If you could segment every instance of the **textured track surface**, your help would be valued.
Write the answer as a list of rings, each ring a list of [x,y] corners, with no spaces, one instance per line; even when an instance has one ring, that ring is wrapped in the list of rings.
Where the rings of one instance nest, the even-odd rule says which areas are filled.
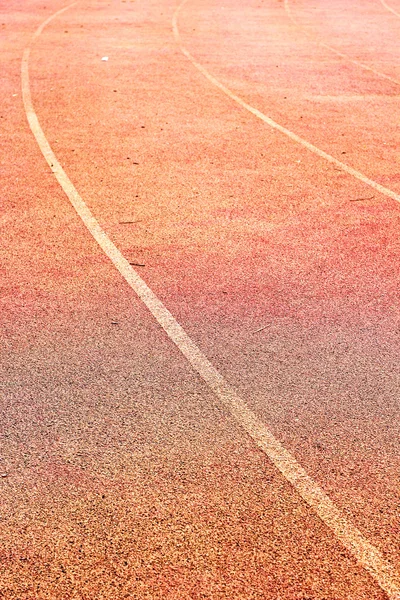
[[[399,570],[399,268],[399,206],[260,122],[217,90],[184,58],[171,33],[171,22],[176,6],[169,2],[84,1],[52,21],[31,49],[30,70],[33,101],[43,129],[66,172],[112,240],[137,269],[211,361],[352,522]],[[28,127],[21,100],[20,67],[22,54],[38,24],[66,4],[11,0],[2,14],[1,95],[3,213],[0,219],[5,270],[2,288],[4,330],[3,359],[1,482],[0,596],[9,599],[234,598],[357,600],[387,596],[225,412],[160,329],[85,230],[47,166]],[[201,64],[247,102],[318,147],[394,191],[400,192],[398,123],[400,85],[350,62],[355,60],[400,81],[398,40],[400,21],[379,2],[290,2],[292,22],[283,2],[249,0],[245,7],[233,0],[222,6],[210,0],[190,0],[178,17],[183,43]],[[320,40],[350,57],[348,61],[320,44]]]

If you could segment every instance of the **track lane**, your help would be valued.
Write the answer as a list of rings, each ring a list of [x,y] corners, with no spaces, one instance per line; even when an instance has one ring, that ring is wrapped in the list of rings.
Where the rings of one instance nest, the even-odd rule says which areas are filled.
[[[173,17],[173,29],[176,40],[181,47],[183,53],[202,74],[214,85],[227,95],[232,100],[271,127],[290,138],[293,141],[322,158],[336,166],[346,173],[358,179],[363,183],[375,190],[397,202],[400,202],[400,195],[390,189],[385,187],[343,162],[312,144],[292,131],[284,127],[256,108],[243,100],[210,73],[202,64],[198,63],[186,48],[182,44],[177,23],[177,19],[180,11],[188,1],[184,0],[179,6]]]
[[[187,278],[187,284],[181,279],[179,284],[181,288],[175,287],[175,277],[174,273],[178,274],[181,278],[182,270],[179,266],[180,263],[187,261],[190,255],[186,252],[184,248],[178,248],[178,254],[175,258],[174,256],[177,252],[177,248],[175,244],[172,244],[171,248],[168,254],[168,258],[162,259],[159,258],[157,259],[155,254],[151,259],[151,252],[149,252],[149,259],[154,263],[158,262],[159,266],[157,269],[151,269],[150,275],[153,279],[154,283],[157,287],[158,292],[161,296],[163,293],[166,297],[166,301],[170,302],[174,302],[177,310],[179,310],[184,319],[189,322],[189,326],[195,331],[197,336],[199,335],[199,331],[196,331],[196,325],[191,323],[191,308],[185,309],[185,304],[188,304],[186,299],[190,299],[191,303],[196,307],[196,311],[200,311],[201,319],[201,323],[206,323],[210,317],[210,313],[208,311],[206,303],[202,307],[201,303],[203,300],[203,295],[205,299],[208,296],[206,295],[211,293],[210,286],[207,286],[206,282],[207,274],[202,272],[197,268],[195,272],[196,272],[196,277],[201,277],[202,285],[204,289],[203,290],[196,288],[193,290],[190,289],[190,278]],[[206,332],[202,341],[205,348],[209,347],[209,352],[213,353],[218,350],[214,340],[215,335],[211,328],[206,335]],[[143,229],[138,238],[143,240],[144,246],[146,246],[146,239],[148,240],[147,245],[152,237],[150,236],[155,236],[155,231],[153,227],[147,235]],[[238,356],[238,362],[233,371],[229,364],[224,368],[227,374],[234,372],[236,368],[242,379],[245,375],[240,368],[240,356]],[[170,243],[168,241],[168,236],[173,232],[171,231],[166,238],[167,242],[160,240],[162,251],[165,254]],[[168,226],[166,230],[168,233],[168,228],[170,227],[169,222],[173,223],[176,219],[176,214],[167,217],[163,217],[167,219]],[[157,168],[158,169],[163,167],[158,166],[163,164],[164,160],[162,156],[156,156],[156,160],[158,161],[153,164],[158,165]],[[260,400],[257,404],[257,408],[265,412],[266,407],[261,404],[262,400],[262,394],[260,394]],[[101,209],[106,211],[106,212],[102,214],[107,214],[107,211],[108,200],[105,200],[103,204],[100,199]],[[167,274],[168,280],[169,290],[167,295],[164,289],[165,285],[165,278]],[[77,166],[72,165],[72,168],[75,169],[75,176],[80,178],[79,171],[79,163]],[[224,336],[223,341],[228,347],[230,343],[228,337]],[[158,268],[161,275],[162,272],[162,277],[161,284],[158,280],[157,272]],[[189,210],[189,214],[188,218],[190,219],[190,210],[194,211],[193,210],[193,206],[190,201],[188,208]],[[64,160],[71,161],[66,151],[63,156],[64,156]],[[189,271],[195,268],[193,263],[189,263],[188,266]],[[147,137],[145,141],[144,139],[145,144],[151,143],[151,137]],[[93,192],[88,189],[88,192],[94,200],[91,201],[96,202],[96,200],[93,196]],[[247,312],[253,310],[250,303],[246,308]],[[125,153],[124,155],[125,149],[122,152],[121,160],[126,160]],[[230,310],[236,311],[235,305],[230,304]],[[195,301],[195,297],[199,295],[200,293],[200,303]],[[90,184],[91,186],[96,185],[95,180],[91,179]],[[134,234],[135,238],[139,235],[135,226]],[[282,228],[282,235],[287,235],[287,230]],[[148,179],[147,182],[149,186],[153,185],[151,179]],[[146,161],[150,159],[151,152],[149,152],[146,157]],[[290,444],[292,442],[292,432],[288,438]],[[247,285],[253,286],[254,284],[250,279]],[[218,360],[223,363],[221,356],[220,357],[217,351]],[[165,202],[169,203],[170,197],[165,197]],[[388,217],[393,214],[391,208],[388,213]],[[155,134],[153,134],[151,130],[146,136],[151,136]],[[144,212],[144,206],[139,206],[140,210]],[[243,278],[245,272],[241,270],[240,274]],[[236,266],[233,268],[238,269],[238,262],[236,258]],[[182,280],[184,287],[184,292],[182,295]],[[243,310],[240,314],[240,318],[243,319]],[[148,210],[152,212],[151,202]],[[213,286],[215,282],[216,283],[221,286],[220,282],[217,281],[212,283]],[[193,314],[194,323],[196,320],[196,316],[197,315]],[[168,104],[168,111],[171,111],[171,106]],[[198,256],[194,256],[193,260],[198,260]],[[388,207],[385,207],[382,214],[384,214]],[[162,194],[160,197],[160,192],[158,192],[158,198],[162,198]],[[230,359],[232,358],[232,350],[228,350],[231,354]],[[166,149],[171,148],[168,146],[169,142],[167,142]],[[123,241],[124,237],[121,231],[121,238]],[[151,219],[148,219],[147,222],[151,224]],[[157,237],[154,242],[158,245]],[[241,347],[243,347],[243,343],[244,342],[240,341]],[[178,173],[174,172],[174,177],[176,177]],[[82,180],[82,184],[85,185],[85,180]],[[128,231],[127,235],[129,236],[132,234]],[[221,329],[219,329],[219,334],[222,334]],[[249,369],[252,367],[248,364],[247,367]],[[344,484],[341,480],[340,487]],[[340,500],[340,495],[335,496]],[[121,206],[121,210],[124,206],[122,202]],[[364,273],[363,277],[364,281],[366,276]],[[249,320],[249,328],[251,328],[251,324]],[[258,392],[255,390],[253,390],[253,394]],[[363,521],[359,519],[359,523],[363,523]],[[56,133],[55,137],[58,138],[58,133]],[[360,287],[359,293],[363,293],[362,292]],[[155,141],[159,142],[159,137]],[[204,206],[199,209],[201,210],[204,209]],[[203,223],[202,227],[205,227],[205,223]],[[273,397],[269,400],[273,402]],[[351,501],[351,496],[349,496],[349,501]],[[102,176],[106,175],[103,171]],[[175,238],[171,237],[169,239],[172,240]],[[372,435],[377,436],[376,432]],[[140,129],[140,120],[138,126]],[[180,203],[182,204],[182,199],[180,199]],[[371,440],[370,443],[376,443]],[[111,162],[113,159],[110,155]],[[303,169],[304,165],[299,168]],[[246,258],[245,262],[250,259]],[[111,85],[111,93],[112,91],[112,83]],[[183,188],[181,189],[185,190],[188,188]],[[146,228],[150,225],[146,224]],[[245,288],[244,289],[244,294],[246,293]],[[240,381],[238,381],[238,385],[240,385]],[[186,178],[188,173],[185,173]],[[268,418],[270,421],[271,415]],[[119,86],[123,84],[120,82]],[[135,144],[138,143],[136,139]],[[149,197],[147,194],[147,200]],[[128,209],[125,207],[125,211]],[[325,213],[329,215],[329,212]],[[138,240],[136,239],[136,242],[137,244]],[[383,543],[380,540],[379,543]],[[376,211],[375,207],[373,210]],[[175,289],[176,291],[176,297],[175,294]],[[248,319],[251,317],[247,316]],[[348,184],[346,182],[346,187]],[[100,193],[99,197],[102,195]],[[127,247],[129,248],[129,243]],[[282,278],[282,273],[280,275]],[[276,140],[273,142],[276,143]],[[123,230],[126,232],[126,229]],[[245,341],[248,343],[248,340]],[[147,123],[147,127],[149,126]],[[241,136],[240,131],[239,134]],[[358,207],[356,210],[358,211]],[[318,471],[317,474],[319,476]],[[369,250],[368,255],[369,257]],[[256,365],[255,370],[256,372]]]
[[[129,597],[160,598],[171,597],[253,598],[300,597],[307,593],[321,599],[330,592],[340,599],[350,588],[356,596],[381,599],[384,595],[324,529],[260,453],[225,418],[220,410],[211,409],[206,389],[182,364],[180,355],[171,353],[171,346],[117,276],[61,195],[53,176],[43,178],[42,160],[23,120],[23,110],[18,110],[9,125],[18,133],[7,147],[9,157],[20,157],[9,164],[10,194],[19,203],[2,240],[13,270],[7,278],[7,290],[18,284],[18,301],[12,293],[7,304],[8,350],[2,362],[8,384],[2,399],[3,457],[7,460],[8,476],[2,483],[3,512],[1,589],[5,597],[57,598],[72,595],[109,598]],[[29,201],[33,205],[29,220],[19,217]],[[22,48],[14,46],[14,53],[20,58]],[[337,567],[331,575],[331,560]]]
[[[336,47],[321,40],[327,38],[321,27],[321,33],[317,33],[317,38],[313,32],[312,27],[304,27],[295,17],[292,10],[290,0],[284,0],[284,7],[288,17],[295,26],[302,30],[304,34],[314,39],[313,41],[323,48],[325,48],[362,69],[369,71],[381,78],[388,80],[397,85],[399,85],[400,81],[398,77],[394,77],[389,75],[383,71],[375,68],[361,61],[353,59],[350,55]],[[343,10],[344,18],[341,18],[340,14],[335,16],[333,20],[336,36],[339,42],[342,38],[338,33],[336,24],[340,23],[340,27],[343,27],[347,20],[345,13],[346,5],[344,5]],[[360,26],[358,35],[363,34],[366,28],[373,26],[374,28],[374,24],[367,21],[365,27]],[[388,28],[384,26],[379,29],[387,34]],[[356,18],[360,15],[361,11],[357,11]],[[354,28],[354,23],[350,23],[353,30]],[[343,42],[347,37],[343,34]],[[327,20],[329,24],[329,14]],[[345,26],[343,32],[345,32]]]
[[[316,51],[302,36],[294,35],[292,29],[285,24],[285,17],[275,4],[268,3],[261,6],[254,3],[249,9],[249,29],[242,27],[243,45],[247,46],[248,56],[239,58],[237,67],[242,74],[242,81],[235,76],[232,66],[234,59],[234,48],[230,42],[223,44],[220,39],[231,40],[230,24],[225,24],[217,12],[213,11],[212,57],[209,61],[209,71],[250,105],[318,147],[339,159],[353,167],[393,190],[398,191],[396,177],[389,174],[396,169],[397,157],[392,151],[399,143],[396,121],[393,117],[398,112],[398,94],[396,86],[359,72],[351,65],[345,65],[333,60],[322,48]],[[266,28],[261,53],[268,52],[270,59],[267,66],[261,67],[261,56],[257,56],[257,45],[251,41],[250,30],[255,30],[255,18],[259,18],[259,28]],[[190,35],[191,50],[200,62],[207,48],[196,31]],[[226,53],[225,65],[219,64],[213,59],[221,54]],[[336,129],[336,137],[330,136],[328,145],[326,131],[330,129]],[[385,130],[385,138],[378,144],[381,130]],[[238,18],[232,5],[230,18]],[[202,12],[199,16],[199,28],[202,28]],[[287,80],[282,79],[287,72]]]
[[[320,46],[329,50],[347,61],[348,61],[362,69],[369,71],[381,78],[388,80],[397,85],[400,85],[400,80],[392,77],[360,61],[352,59],[350,55],[318,39],[314,39],[313,41]],[[290,19],[293,24],[305,33],[305,35],[313,37],[313,33],[301,25],[294,15],[291,7],[290,0],[284,0],[284,7],[289,19]]]
[[[30,47],[24,53],[22,64],[22,85],[24,106],[31,129],[48,164],[78,214],[91,234],[130,286],[137,294],[167,334],[191,365],[208,385],[231,415],[268,457],[307,503],[330,528],[344,545],[371,574],[388,594],[391,599],[400,595],[400,581],[392,565],[388,563],[376,548],[343,516],[330,499],[264,425],[222,377],[157,297],[139,276],[101,228],[61,166],[51,148],[41,127],[32,103],[29,78],[29,65]],[[399,197],[339,162],[319,151],[319,155],[339,165],[350,174],[354,175],[369,185],[400,201]],[[40,26],[32,38],[37,38],[52,19],[64,13],[66,9],[57,12]],[[218,84],[207,72],[196,63],[188,52],[183,48],[185,54],[209,79]],[[179,12],[175,12],[173,20],[174,33],[179,43],[180,41],[176,18]],[[290,138],[299,142],[314,151],[318,150],[291,133]],[[263,115],[268,124],[287,134],[289,133]],[[238,100],[233,94],[229,93],[233,99]],[[75,6],[74,2],[68,8]]]
[[[293,308],[275,308],[275,315],[279,315],[279,325],[275,325],[274,321],[268,313],[269,305],[266,312],[267,332],[272,328],[273,330],[272,334],[267,334],[266,348],[269,350],[269,355],[263,358],[261,350],[255,350],[256,342],[248,344],[241,344],[242,351],[253,359],[259,360],[258,368],[252,369],[247,378],[245,374],[242,375],[251,387],[250,380],[257,380],[260,383],[260,369],[269,369],[268,356],[271,358],[277,356],[283,364],[280,378],[277,379],[282,390],[286,385],[281,381],[288,376],[288,372],[283,365],[289,364],[289,374],[292,369],[297,370],[296,359],[292,359],[292,355],[298,355],[299,351],[298,349],[308,347],[310,336],[314,339],[313,322],[318,322],[321,328],[321,337],[326,336],[325,343],[317,343],[315,347],[311,343],[308,350],[300,350],[301,360],[305,359],[305,356],[310,353],[305,362],[302,371],[295,377],[296,383],[301,389],[307,389],[312,397],[313,393],[307,384],[303,388],[303,380],[310,377],[310,373],[314,371],[316,363],[318,362],[312,354],[319,354],[325,345],[325,349],[323,350],[325,364],[320,367],[320,376],[317,376],[312,384],[323,390],[322,395],[327,394],[330,397],[323,401],[323,406],[312,412],[322,428],[331,428],[331,421],[328,426],[325,414],[330,412],[332,399],[331,392],[338,395],[333,415],[336,410],[340,410],[342,425],[347,420],[348,416],[341,412],[340,403],[353,402],[355,406],[360,406],[358,416],[356,407],[350,420],[352,423],[348,430],[348,440],[354,436],[354,441],[349,444],[351,446],[345,453],[350,465],[352,465],[348,471],[342,462],[344,471],[347,471],[348,480],[353,480],[351,486],[354,496],[343,491],[343,480],[342,477],[335,478],[340,490],[334,490],[329,482],[331,475],[327,466],[326,485],[328,485],[340,504],[347,497],[346,506],[352,506],[355,497],[357,498],[356,504],[353,504],[353,510],[359,502],[359,508],[355,512],[358,513],[358,523],[364,522],[364,518],[367,516],[365,523],[371,518],[376,508],[369,507],[361,501],[362,492],[360,493],[362,485],[365,485],[365,479],[359,475],[363,468],[369,470],[374,452],[380,454],[382,449],[370,437],[366,445],[373,444],[374,450],[369,454],[369,459],[365,460],[365,457],[358,463],[362,453],[358,454],[357,446],[362,445],[365,453],[366,444],[362,432],[365,432],[367,420],[372,417],[377,420],[377,428],[375,430],[375,436],[379,427],[386,428],[387,426],[381,422],[379,414],[386,411],[385,402],[382,397],[382,403],[380,401],[377,403],[371,398],[370,413],[368,411],[365,414],[359,403],[364,401],[359,398],[363,398],[363,392],[359,391],[365,389],[363,384],[360,385],[360,380],[357,380],[358,377],[364,378],[372,367],[376,377],[381,378],[385,373],[394,374],[397,370],[395,363],[391,358],[390,361],[379,366],[380,359],[378,358],[379,351],[372,351],[371,340],[363,339],[362,330],[368,331],[370,328],[376,331],[382,328],[378,324],[375,330],[374,319],[368,320],[361,326],[361,321],[359,325],[361,329],[357,334],[357,326],[354,327],[354,323],[350,327],[349,335],[345,335],[342,328],[344,324],[342,320],[345,314],[360,314],[368,312],[368,305],[370,306],[375,302],[371,297],[369,301],[362,300],[363,293],[359,287],[357,293],[358,300],[355,299],[352,307],[345,308],[341,313],[340,309],[337,311],[335,309],[333,318],[335,322],[329,326],[325,320],[328,320],[335,302],[332,297],[332,304],[326,305],[320,304],[317,310],[313,304],[312,315],[303,310],[302,304],[306,301],[302,291],[296,300]],[[207,62],[212,66],[208,68],[209,71],[212,69],[212,73],[218,73],[219,81],[233,81],[230,85],[240,90],[240,95],[247,98],[257,98],[257,104],[252,102],[252,106],[262,105],[267,100],[262,97],[261,90],[270,102],[272,95],[259,83],[262,80],[255,77],[252,52],[253,48],[250,44],[246,28],[240,23],[241,34],[245,50],[247,51],[250,75],[241,82],[232,67],[234,59],[239,65],[240,73],[245,73],[242,64],[244,53],[242,54],[238,51],[238,40],[234,37],[233,30],[229,28],[235,23],[239,22],[238,13],[235,12],[235,7],[232,7],[231,13],[228,12],[228,7],[225,7],[225,11],[221,12],[221,18],[219,18],[218,12],[213,5],[209,8],[209,13],[204,10],[204,5],[201,12],[197,10],[197,7],[193,10],[193,16],[190,13],[186,15],[184,31],[190,41],[190,46],[194,55],[201,57],[201,62],[204,64],[205,57],[207,57]],[[322,261],[322,265],[325,264],[326,252],[322,248],[327,241],[332,249],[338,242],[339,248],[346,238],[347,234],[344,232],[340,233],[340,227],[332,235],[328,232],[330,225],[327,226],[324,219],[327,223],[339,217],[339,213],[336,212],[334,217],[330,210],[323,211],[316,210],[314,214],[307,215],[304,211],[299,219],[299,226],[294,244],[289,232],[292,231],[290,227],[282,232],[276,232],[270,235],[279,239],[280,245],[279,248],[285,248],[287,251],[285,255],[286,267],[296,272],[297,269],[301,270],[301,261],[296,261],[294,249],[293,251],[289,248],[297,242],[298,247],[306,248],[308,254],[302,254],[308,257],[307,260],[315,265],[317,269],[321,268],[321,263],[317,260],[315,262],[311,259],[312,253],[316,252]],[[372,257],[379,248],[382,248],[383,255],[386,255],[388,239],[383,235],[380,242],[375,243],[373,249],[372,246],[368,248],[364,242],[361,234],[357,242],[353,239],[350,243],[354,252],[354,257],[358,254],[355,249],[358,245],[360,251],[354,262],[351,262],[352,277],[349,272],[349,278],[346,287],[349,286],[347,289],[354,289],[353,286],[358,278],[365,282],[369,280],[372,281],[376,272],[374,266],[371,265],[376,261]],[[385,530],[395,535],[397,531],[398,509],[396,508],[397,496],[394,482],[397,480],[396,471],[398,448],[396,449],[396,434],[393,428],[391,441],[387,437],[384,446],[393,448],[392,459],[389,459],[388,464],[394,459],[390,468],[390,477],[393,477],[393,486],[390,485],[386,494],[388,514],[392,515],[391,524]],[[299,285],[303,290],[307,289],[308,297],[318,296],[319,302],[324,303],[324,297],[330,294],[326,289],[326,279],[321,280],[312,267],[301,272],[301,275],[293,275],[294,285]],[[283,419],[290,419],[293,410],[293,393],[285,392],[286,401],[283,401],[283,408],[276,409],[280,416],[276,418],[274,410],[266,408],[260,393],[257,408],[269,422],[279,422],[281,428]],[[336,343],[343,344],[348,348],[354,348],[348,361],[339,358],[337,375],[340,382],[338,385],[329,386],[325,383],[331,371],[330,368],[326,366],[334,357],[330,357],[330,352],[335,352]],[[384,319],[388,318],[388,323],[392,320],[390,314],[392,309],[394,312],[392,315],[394,318],[392,331],[391,326],[383,333],[383,327],[380,336],[380,344],[383,352],[386,355],[385,340],[391,338],[393,342],[392,351],[389,351],[390,355],[399,342],[396,333],[394,337],[391,336],[397,327],[396,302],[391,307],[385,301],[378,310]],[[336,125],[338,130],[344,126],[341,122],[339,110],[335,121],[329,121],[329,112],[326,120],[326,111],[321,110],[317,117],[323,122],[324,127],[319,129],[324,137],[324,144],[329,138],[330,143],[335,143],[334,131],[334,125]],[[381,168],[384,163],[380,161],[381,129],[377,123],[373,138],[371,138],[371,146],[367,148],[371,155],[368,165],[371,168]],[[304,101],[300,109],[296,105],[298,103],[297,97],[293,102],[285,104],[286,111],[281,107],[282,115],[293,123],[299,114],[311,118],[310,112],[303,108]],[[263,11],[249,12],[249,31],[253,37],[256,22],[259,27],[264,26]],[[386,397],[391,408],[388,411],[394,410],[393,416],[397,414],[398,408],[395,395],[396,384],[389,384]],[[321,172],[320,166],[316,163],[313,169],[310,165],[312,161],[304,161],[304,155],[300,154],[299,157],[304,173],[311,172],[313,177],[316,177],[316,174]],[[301,326],[292,326],[290,322],[295,313],[295,318],[302,318],[309,325],[308,340],[306,342],[307,334],[301,333]],[[394,219],[392,234],[397,237],[398,220],[395,206],[392,206],[386,214],[388,219]],[[213,22],[212,42],[208,36],[202,45],[201,34],[205,31],[204,25],[206,22]],[[369,112],[361,110],[353,121],[353,134],[360,121],[369,118]],[[347,385],[341,386],[348,377],[348,374],[354,369],[358,374],[354,377],[354,387],[352,386],[351,392]],[[388,282],[391,276],[389,274],[391,272],[393,274],[398,258],[394,258],[394,263],[387,270],[376,290],[379,290],[381,284],[386,285],[383,283],[386,276],[388,276]],[[374,491],[380,496],[384,486],[380,475],[377,476],[377,483]],[[271,28],[265,30],[269,33],[276,27],[275,13],[271,10],[269,20]],[[361,275],[358,269],[357,263],[367,264],[371,260],[368,275],[366,271]],[[296,436],[296,425],[291,428],[286,437],[287,443],[292,444],[293,436]],[[315,427],[311,422],[301,441],[306,440],[309,435],[312,435]],[[349,146],[354,151],[354,137],[349,133],[348,146],[346,147],[347,155],[349,155]],[[396,170],[396,160],[390,161],[390,152],[388,152],[388,166],[393,173]],[[285,277],[285,266],[282,269],[271,269],[270,274],[279,273],[278,277]],[[280,76],[272,76],[272,81],[280,95],[280,102],[282,103],[282,91],[275,82]],[[254,279],[243,274],[246,267],[243,265],[242,277],[246,277],[249,287],[254,286]],[[337,195],[337,198],[348,198],[349,190],[342,189]],[[268,65],[268,77],[275,71],[269,67],[275,67],[275,56],[271,60],[271,65]],[[309,135],[318,136],[318,131],[313,126],[308,128]],[[372,353],[367,360],[366,356],[360,360],[368,345],[368,353],[372,351],[375,357],[372,358]],[[292,416],[297,416],[293,419],[298,422],[305,418],[304,411],[299,411],[302,414],[299,420],[299,413]],[[397,562],[398,550],[397,543],[392,548],[394,558]],[[309,245],[304,242],[304,237],[311,234],[313,241]],[[297,120],[296,127],[302,126],[303,131],[307,126],[303,119],[302,124]],[[274,387],[265,382],[264,388],[268,393]],[[365,217],[368,213],[370,216],[372,207],[370,207],[364,212],[364,207],[362,208],[362,213]],[[334,190],[334,186],[337,186],[337,180],[333,176],[330,184]],[[325,443],[318,441],[314,442],[326,451]],[[360,145],[355,145],[358,154],[362,155],[363,148],[360,148]],[[288,181],[294,178],[293,172],[288,172]],[[380,398],[380,391],[378,385],[374,393]],[[240,318],[247,319],[244,310],[240,313]],[[264,51],[266,32],[264,30],[263,45],[261,47]],[[398,246],[394,237],[390,243],[395,245],[391,247]],[[273,260],[279,261],[279,255],[273,255]],[[385,129],[389,140],[392,132]],[[301,190],[304,182],[300,181],[297,184]],[[263,277],[263,270],[259,269],[258,276]],[[359,197],[367,200],[366,196],[360,192]],[[289,342],[290,337],[296,339],[297,343]],[[304,453],[304,449],[299,449],[302,446],[296,446],[300,453]],[[395,148],[391,139],[389,143],[391,149]],[[318,468],[314,471],[319,477],[321,474]],[[246,294],[245,286],[241,288],[241,293]],[[282,52],[282,49],[277,42],[278,52]],[[307,223],[306,234],[304,233],[303,226]],[[342,394],[349,393],[347,401]],[[328,444],[337,444],[330,438]],[[308,410],[310,409],[309,401],[305,401]],[[249,252],[249,265],[251,264],[254,269]],[[372,383],[367,374],[369,388]],[[388,457],[378,459],[384,463]],[[386,107],[387,117],[392,116]],[[318,195],[317,190],[310,193],[314,194],[314,197]],[[221,60],[221,56],[227,56],[224,62]],[[237,364],[239,364],[239,352],[237,352]],[[255,62],[258,72],[260,71],[259,65]],[[323,460],[322,453],[319,456],[318,460]],[[320,223],[324,222],[322,233]],[[290,70],[286,76],[290,80]],[[363,219],[360,214],[360,221],[358,223],[362,223]],[[279,338],[279,335],[285,339],[283,342]],[[359,458],[354,460],[355,452]],[[277,103],[272,105],[275,111]],[[218,360],[223,360],[221,353]],[[271,261],[271,255],[268,256],[268,261]],[[326,270],[321,277],[325,278]],[[378,312],[375,318],[380,319]],[[219,40],[223,40],[223,44],[219,44]],[[273,167],[275,170],[277,167],[274,162]],[[232,46],[230,47],[229,41],[232,40]],[[382,112],[385,104],[382,102]],[[332,418],[337,422],[337,416]],[[376,151],[374,144],[378,144]],[[317,286],[318,289],[317,293],[314,286]],[[397,182],[394,176],[392,181]],[[227,343],[228,335],[224,341]],[[393,417],[396,421],[398,418],[397,416]],[[238,335],[237,342],[241,339]],[[376,535],[376,526],[374,526],[375,534]],[[225,361],[228,369],[228,361]],[[297,401],[301,403],[303,401],[299,399]],[[300,62],[303,67],[304,61]],[[344,224],[345,229],[349,226]],[[391,288],[393,291],[396,284]],[[333,381],[334,375],[330,376]],[[379,217],[375,223],[380,221]],[[342,263],[340,269],[344,268]],[[279,284],[275,286],[280,289]],[[281,295],[280,300],[284,302]],[[374,205],[377,198],[374,198]],[[337,436],[337,429],[334,435]],[[321,185],[330,185],[326,183]],[[286,238],[289,233],[289,239]],[[285,54],[285,58],[289,55]],[[343,323],[342,327],[339,323]],[[323,323],[326,322],[326,327]],[[372,229],[369,230],[372,233]]]

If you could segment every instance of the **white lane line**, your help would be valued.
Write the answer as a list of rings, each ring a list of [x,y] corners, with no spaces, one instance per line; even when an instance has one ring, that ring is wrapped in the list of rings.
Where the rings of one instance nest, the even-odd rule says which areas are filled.
[[[391,564],[386,560],[378,549],[365,539],[358,529],[351,524],[340,512],[331,500],[249,408],[243,400],[209,361],[168,310],[137,273],[103,230],[81,197],[58,161],[41,127],[32,103],[29,78],[29,65],[30,47],[24,51],[21,70],[23,100],[28,122],[38,144],[48,164],[76,211],[91,234],[127,282],[140,298],[173,342],[196,371],[208,385],[231,415],[275,465],[286,479],[290,482],[305,501],[332,530],[351,553],[371,574],[392,600],[400,600],[400,579]],[[46,24],[69,7],[67,7],[46,20]],[[40,35],[43,25],[34,34],[33,39]]]
[[[396,85],[400,85],[400,81],[391,77],[390,76],[375,69],[366,64],[359,61],[353,59],[348,55],[325,43],[317,40],[311,32],[310,32],[297,21],[293,15],[292,11],[289,4],[289,0],[284,0],[284,8],[289,18],[297,28],[301,30],[306,36],[313,38],[312,41],[316,44],[329,50],[347,61],[352,63],[357,66],[363,69],[371,72],[383,79],[390,81]]]
[[[396,16],[400,17],[400,13],[397,12],[397,11],[387,4],[385,0],[380,0],[381,4],[389,11],[396,15]]]
[[[179,13],[188,0],[183,0],[176,10],[172,22],[174,36],[182,52],[199,71],[212,83],[238,104],[274,129],[279,131],[297,143],[301,145],[320,157],[335,165],[345,172],[361,181],[372,188],[397,202],[400,202],[400,194],[397,193],[369,178],[362,173],[351,167],[322,150],[290,130],[279,124],[256,108],[252,106],[239,97],[220,81],[215,77],[204,67],[199,63],[195,59],[183,45],[180,35],[177,21]]]

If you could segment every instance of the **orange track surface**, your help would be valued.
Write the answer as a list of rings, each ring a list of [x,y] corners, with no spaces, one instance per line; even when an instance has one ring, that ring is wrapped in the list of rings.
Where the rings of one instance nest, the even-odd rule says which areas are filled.
[[[399,402],[398,396],[400,205],[311,153],[241,108],[203,77],[183,55],[172,34],[173,2],[83,0],[51,22],[32,46],[30,61],[32,100],[43,130],[66,173],[113,242],[155,292],[212,363],[357,528],[400,571]],[[180,599],[357,600],[384,599],[388,596],[312,511],[215,398],[170,341],[87,232],[45,162],[29,128],[21,98],[21,58],[38,26],[66,3],[10,0],[1,15],[1,179],[4,201],[0,224],[4,274],[2,281],[3,354],[2,359],[0,597],[8,600],[157,598]],[[399,19],[380,2],[249,0],[245,3],[189,0],[178,17],[182,42],[194,58],[229,89],[281,125],[380,184],[400,194],[398,118],[400,90]]]

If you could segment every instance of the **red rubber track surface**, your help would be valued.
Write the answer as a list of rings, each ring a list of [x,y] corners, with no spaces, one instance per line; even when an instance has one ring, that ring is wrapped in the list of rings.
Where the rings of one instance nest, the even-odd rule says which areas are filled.
[[[33,102],[42,127],[61,164],[111,239],[135,267],[205,354],[341,510],[395,566],[400,569],[399,461],[399,206],[262,123],[210,84],[183,55],[172,36],[171,21],[177,5],[169,1],[83,0],[50,23],[31,49],[30,74]],[[20,66],[23,51],[40,23],[67,4],[59,1],[11,0],[1,9],[1,179],[4,211],[1,216],[3,355],[2,360],[1,477],[0,598],[27,600],[151,598],[325,600],[385,599],[386,595],[238,427],[182,357],[91,238],[47,166],[27,124],[21,97]],[[400,20],[376,0],[290,1],[299,28],[289,18],[282,1],[190,0],[178,16],[182,41],[195,59],[244,100],[290,130],[374,180],[399,193]],[[341,58],[317,43],[321,41],[399,81],[398,85]]]

